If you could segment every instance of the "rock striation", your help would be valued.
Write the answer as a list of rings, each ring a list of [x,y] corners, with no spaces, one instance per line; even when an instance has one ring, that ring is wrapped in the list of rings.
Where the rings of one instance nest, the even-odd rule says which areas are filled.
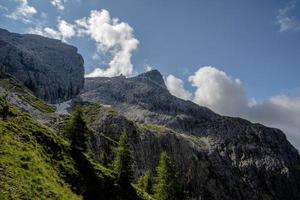
[[[203,200],[216,200],[220,199],[231,200],[257,200],[262,199],[295,200],[300,198],[300,157],[297,151],[286,139],[285,135],[279,130],[270,128],[257,124],[253,124],[245,120],[226,117],[216,123],[207,136],[197,136],[182,134],[161,126],[136,123],[108,108],[88,104],[83,106],[89,125],[94,131],[89,140],[89,146],[97,161],[108,166],[113,158],[113,148],[121,133],[125,130],[128,134],[131,142],[135,160],[135,177],[137,178],[149,169],[154,176],[161,151],[166,151],[170,156],[175,164],[177,175],[181,184],[188,195],[188,199]]]
[[[159,72],[155,70],[130,78],[121,77],[107,78],[90,78],[86,79],[84,88],[78,100],[109,105],[123,115],[98,110],[94,107],[86,112],[87,116],[92,117],[88,124],[95,130],[95,134],[90,140],[90,148],[98,156],[98,160],[103,162],[103,158],[111,157],[110,152],[114,145],[104,137],[108,137],[116,140],[124,128],[129,134],[131,139],[136,160],[136,178],[149,168],[153,173],[161,151],[166,150],[174,161],[182,184],[192,199],[210,199],[214,200],[221,199],[253,200],[264,199],[300,199],[300,157],[298,152],[287,140],[283,132],[279,130],[252,123],[244,119],[221,116],[206,108],[197,105],[189,101],[182,100],[171,95],[164,84],[163,78]],[[109,155],[103,156],[103,151]],[[155,124],[162,125],[157,127]]]
[[[81,55],[77,53],[77,48],[63,43],[59,40],[51,39],[36,35],[11,33],[4,29],[0,29],[0,70],[14,76],[32,91],[38,97],[52,103],[55,103],[67,100],[77,95],[83,86],[84,82],[84,74],[83,59]]]
[[[95,78],[86,78],[84,89],[80,96],[83,101],[98,102],[111,105],[114,109],[123,114],[131,120],[143,123],[150,123],[163,125],[173,129],[179,132],[183,132],[189,134],[200,135],[207,134],[207,129],[203,128],[205,124],[210,124],[215,119],[220,118],[220,116],[216,114],[206,107],[202,107],[190,101],[185,101],[170,94],[159,71],[153,70],[129,79],[122,76],[110,78],[97,77]]]

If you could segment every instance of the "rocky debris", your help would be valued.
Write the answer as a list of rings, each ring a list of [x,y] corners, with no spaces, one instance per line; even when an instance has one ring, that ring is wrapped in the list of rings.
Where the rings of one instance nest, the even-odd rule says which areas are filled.
[[[56,111],[59,115],[60,114],[66,115],[70,113],[69,112],[68,110],[71,106],[71,104],[72,100],[68,100],[68,101],[63,102],[56,104],[55,103]]]
[[[77,53],[77,49],[75,47],[65,44],[58,40],[51,39],[36,35],[11,33],[3,29],[0,29],[0,68],[2,72],[8,73],[14,76],[32,91],[38,97],[52,103],[58,103],[70,99],[78,94],[84,83],[84,69],[83,64],[84,62],[80,54]]]

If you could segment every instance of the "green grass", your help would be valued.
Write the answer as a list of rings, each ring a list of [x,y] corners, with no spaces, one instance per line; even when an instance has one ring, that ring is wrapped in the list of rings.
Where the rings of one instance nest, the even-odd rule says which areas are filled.
[[[166,133],[167,129],[166,127],[154,124],[147,124],[141,123],[137,123],[137,125],[139,132],[143,133],[147,133],[148,131],[157,133],[162,134]]]
[[[105,115],[103,114],[113,115],[111,116],[116,116],[119,114],[111,108],[104,107],[99,104],[95,103],[89,103],[87,104],[82,106],[83,113],[85,114],[86,118],[87,121],[90,122],[96,121],[100,119]]]
[[[0,121],[0,199],[67,199],[80,199],[82,198],[72,192],[69,185],[63,179],[63,173],[68,174],[77,173],[74,167],[74,161],[64,153],[64,149],[68,149],[69,143],[50,129],[41,125],[35,121],[27,114],[19,113],[11,107],[10,110],[13,113],[5,120]],[[0,108],[2,104],[3,100],[0,97]]]
[[[42,112],[51,113],[55,112],[56,108],[53,106],[49,105],[42,100],[41,100],[33,95],[29,90],[12,78],[9,78],[5,79],[0,79],[0,86],[11,92],[13,92],[17,94],[22,100],[26,102],[33,107],[41,111]]]
[[[71,186],[66,181],[73,177],[81,177],[83,172],[78,170],[76,167],[78,163],[76,164],[70,153],[71,146],[69,141],[49,128],[33,120],[28,113],[21,113],[12,106],[10,104],[9,115],[5,120],[0,119],[0,200],[13,199],[20,199],[29,200],[42,199],[72,200],[82,199],[82,197],[76,194],[71,190]],[[91,153],[83,153],[89,170],[91,170],[89,174],[95,174],[98,180],[99,190],[104,185],[106,189],[112,190],[106,194],[116,195],[120,188],[115,185],[116,173],[112,170],[96,162]],[[144,200],[153,200],[153,198],[135,186],[134,187],[136,194],[133,199]],[[6,102],[4,98],[0,96],[0,114]]]

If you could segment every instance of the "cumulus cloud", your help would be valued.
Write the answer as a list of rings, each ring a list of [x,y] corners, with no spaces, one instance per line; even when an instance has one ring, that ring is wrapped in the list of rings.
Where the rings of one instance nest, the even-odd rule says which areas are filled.
[[[221,114],[231,115],[235,115],[238,113],[242,113],[247,108],[248,102],[245,91],[239,79],[233,79],[224,72],[210,66],[206,66],[201,68],[192,75],[188,79],[196,89],[193,100],[195,103],[211,108],[215,111]]]
[[[186,100],[190,100],[192,98],[192,94],[188,91],[184,89],[184,84],[182,80],[178,78],[173,75],[168,75],[165,79],[165,83],[167,87],[171,94],[179,98]]]
[[[249,98],[240,80],[231,77],[222,71],[210,66],[205,66],[196,71],[193,75],[187,78],[196,89],[193,95],[183,89],[183,85],[182,80],[169,76],[170,80],[166,82],[171,93],[181,98],[182,94],[189,94],[184,97],[189,97],[197,104],[208,107],[218,113],[229,116],[240,117],[269,126],[279,128],[285,132],[290,142],[300,149],[300,97],[291,97],[283,95],[274,96],[264,102],[258,103],[252,98]]]
[[[165,82],[171,94],[180,98],[193,101],[199,105],[208,107],[214,111],[223,115],[245,118],[253,122],[261,123],[268,126],[278,128],[285,132],[289,141],[300,150],[300,97],[294,97],[283,95],[279,95],[272,97],[261,103],[257,103],[254,98],[249,98],[240,80],[231,77],[222,71],[210,66],[205,66],[200,68],[192,75],[188,78],[189,82],[196,88],[194,94],[184,89],[183,81],[175,76],[170,75],[165,78]]]
[[[61,40],[65,42],[69,39],[76,35],[76,30],[75,26],[59,18],[58,20],[57,29],[58,30],[55,30],[49,27],[37,27],[29,29],[28,33],[41,35],[43,36]]]
[[[65,21],[59,18],[56,29],[48,27],[43,27],[39,26],[29,29],[29,33],[37,34],[65,41],[73,37],[88,37],[95,42],[96,48],[96,53],[91,57],[95,60],[97,60],[105,55],[109,55],[111,59],[107,64],[106,68],[101,67],[94,69],[94,71],[86,75],[86,77],[99,77],[97,76],[111,77],[121,75],[130,76],[135,74],[134,68],[131,62],[131,58],[134,50],[136,50],[139,42],[134,36],[134,29],[129,24],[122,22],[117,18],[112,18],[107,10],[92,10],[89,17],[85,17],[77,20],[72,24]]]
[[[50,0],[50,3],[59,10],[64,10],[64,3],[67,1],[65,0]]]
[[[11,13],[11,14],[5,16],[7,17],[16,20],[20,20],[24,22],[24,23],[28,23],[31,22],[31,17],[37,13],[37,11],[34,6],[30,6],[27,0],[16,0],[19,4],[16,9],[16,10]]]
[[[277,23],[280,27],[280,32],[291,30],[299,31],[300,29],[300,21],[293,15],[292,14],[294,10],[295,10],[297,5],[297,1],[295,0],[293,0],[288,3],[287,3],[285,7],[279,10],[279,14],[277,16]]]
[[[262,123],[269,126],[278,128],[282,130],[286,133],[289,140],[293,144],[300,150],[300,97],[291,97],[283,95],[275,96],[264,102],[256,104],[248,109],[249,110],[240,117],[244,117],[254,122]]]
[[[133,32],[133,28],[128,24],[124,22],[120,22],[118,18],[112,18],[107,10],[93,10],[88,18],[83,18],[79,20],[76,20],[77,27],[80,35],[84,36],[88,36],[95,41],[97,47],[97,51],[99,54],[103,54],[103,52],[110,52],[113,56],[106,69],[97,68],[91,73],[87,75],[87,77],[104,76],[110,77],[122,74],[126,76],[130,76],[134,73],[134,69],[131,60],[132,55],[133,51],[137,48],[139,41],[134,37]]]

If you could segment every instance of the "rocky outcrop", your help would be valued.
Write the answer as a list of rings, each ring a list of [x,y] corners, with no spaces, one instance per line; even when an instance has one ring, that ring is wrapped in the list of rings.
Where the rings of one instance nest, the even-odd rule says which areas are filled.
[[[154,70],[129,79],[122,76],[118,77],[108,78],[99,77],[95,78],[89,78],[85,79],[85,84],[84,89],[80,96],[82,100],[92,102],[98,102],[111,105],[116,110],[123,114],[130,119],[136,121],[143,123],[147,123],[160,124],[168,127],[180,132],[197,135],[203,135],[207,134],[207,129],[202,129],[205,124],[211,124],[212,120],[218,119],[220,116],[214,113],[206,107],[202,107],[190,101],[185,101],[170,94],[164,83],[163,76],[156,70]]]
[[[180,182],[189,195],[189,199],[201,199],[209,200],[228,199],[243,200],[276,199],[280,200],[289,199],[295,200],[300,198],[300,158],[298,153],[295,149],[286,139],[285,135],[280,130],[269,128],[258,124],[254,124],[242,119],[225,117],[215,123],[210,129],[210,134],[203,136],[197,136],[182,134],[176,132],[170,129],[158,126],[145,124],[138,124],[131,121],[120,115],[109,108],[86,104],[84,108],[88,121],[89,126],[94,130],[94,134],[91,135],[89,145],[91,150],[96,156],[96,160],[105,165],[110,163],[113,158],[113,148],[121,133],[124,129],[129,135],[131,142],[135,160],[135,176],[136,178],[143,174],[146,170],[150,170],[154,175],[159,158],[160,152],[165,151],[170,155],[175,164]]]
[[[164,85],[163,79],[158,71],[152,71],[132,78],[119,77],[109,78],[88,78],[84,89],[80,96],[81,100],[96,103],[109,104],[123,116],[110,111],[98,110],[94,107],[85,113],[90,117],[89,124],[95,131],[95,135],[90,140],[90,147],[101,163],[113,156],[109,153],[114,144],[109,138],[117,139],[124,128],[130,136],[136,160],[136,177],[149,168],[153,172],[158,161],[159,153],[164,150],[171,156],[176,165],[180,181],[192,199],[242,199],[252,200],[265,199],[300,199],[300,157],[298,152],[287,140],[285,135],[279,130],[252,123],[243,119],[221,116],[204,107],[199,106],[189,101],[185,101],[172,96]],[[154,124],[164,125],[158,128]]]
[[[21,34],[11,33],[0,28],[0,68],[2,72],[8,73],[14,76],[32,91],[38,97],[52,103],[56,103],[62,101],[67,100],[78,94],[84,83],[84,75],[83,60],[80,54],[77,53],[77,49],[75,47],[65,44],[58,40],[51,39],[40,36],[28,34]]]

